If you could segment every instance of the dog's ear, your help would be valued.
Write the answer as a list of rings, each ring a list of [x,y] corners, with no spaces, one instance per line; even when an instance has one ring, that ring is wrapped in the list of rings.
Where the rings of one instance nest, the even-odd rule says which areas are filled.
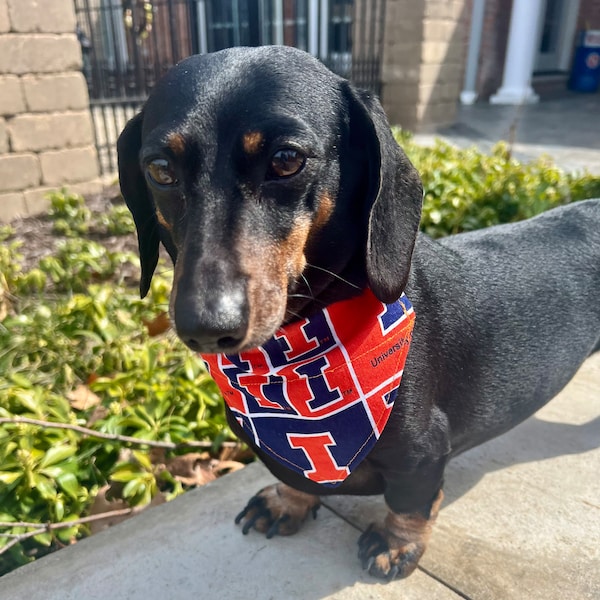
[[[118,168],[121,191],[127,205],[132,214],[137,230],[141,269],[140,293],[143,298],[148,292],[153,274],[157,264],[159,255],[159,229],[153,202],[147,188],[144,175],[141,170],[139,163],[139,153],[141,146],[141,135],[143,119],[143,111],[130,120],[119,137],[117,144],[118,158]]]
[[[368,166],[367,205],[369,209],[366,255],[366,270],[370,288],[382,302],[391,303],[398,299],[407,284],[411,260],[420,220],[423,194],[421,181],[418,173],[395,140],[382,107],[378,100],[366,92],[358,90],[347,84],[346,91],[349,96],[351,140],[353,144],[362,147]]]

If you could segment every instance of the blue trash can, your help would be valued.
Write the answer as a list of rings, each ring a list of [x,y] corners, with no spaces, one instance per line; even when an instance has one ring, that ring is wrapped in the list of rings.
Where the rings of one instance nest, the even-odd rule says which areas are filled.
[[[569,81],[569,88],[578,92],[596,92],[600,85],[600,30],[589,30],[580,32],[579,42],[576,48],[571,75]]]

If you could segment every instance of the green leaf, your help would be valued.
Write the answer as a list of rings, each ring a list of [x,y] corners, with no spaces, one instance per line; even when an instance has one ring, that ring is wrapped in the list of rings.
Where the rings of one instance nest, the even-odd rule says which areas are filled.
[[[139,477],[140,473],[131,466],[127,468],[121,468],[110,475],[110,480],[117,482],[129,482]]]
[[[55,535],[61,542],[66,543],[70,543],[73,539],[77,537],[81,528],[80,524],[75,526],[69,527],[61,528],[55,531]]]
[[[19,472],[14,472],[4,471],[0,473],[0,482],[6,485],[10,485],[19,479],[23,474]]]
[[[31,389],[32,385],[31,380],[27,377],[18,373],[10,373],[9,376],[11,381],[16,385],[22,388],[27,389]]]
[[[11,522],[16,520],[11,514],[3,512],[0,512],[0,521],[7,522]]]
[[[143,480],[144,479],[136,478],[128,482],[124,487],[122,493],[123,498],[131,498],[137,495],[145,490],[145,484]]]
[[[48,532],[44,532],[37,535],[33,537],[34,540],[42,545],[47,547],[51,545],[53,538],[53,537],[52,533]]]
[[[74,455],[77,449],[75,446],[67,445],[51,447],[46,453],[40,464],[41,469],[58,463]]]
[[[76,476],[72,473],[65,473],[57,478],[57,482],[61,489],[72,499],[77,500],[78,498],[78,493],[80,489],[80,486]]]
[[[38,491],[43,498],[49,500],[54,500],[56,496],[56,489],[50,480],[46,477],[42,475],[38,474],[33,474],[32,480],[34,486]]]
[[[65,510],[64,503],[61,498],[57,498],[54,504],[54,510],[56,517],[57,521],[61,521],[64,517]]]
[[[133,455],[140,465],[147,470],[150,471],[152,470],[152,464],[149,456],[139,451],[133,451]]]

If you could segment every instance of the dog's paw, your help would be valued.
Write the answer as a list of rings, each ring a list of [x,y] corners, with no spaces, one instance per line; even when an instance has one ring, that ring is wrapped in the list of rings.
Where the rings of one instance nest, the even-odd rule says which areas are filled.
[[[395,536],[385,528],[372,525],[359,537],[359,557],[363,568],[372,576],[389,580],[407,577],[415,570],[425,549],[425,544],[414,541],[408,541]]]
[[[268,539],[276,535],[291,535],[297,532],[309,514],[312,514],[314,519],[320,506],[319,496],[307,494],[296,490],[282,483],[277,483],[263,489],[250,499],[247,505],[235,518],[236,525],[243,521],[242,533],[246,534],[253,528],[260,532],[265,533]]]
[[[429,507],[423,512],[404,513],[400,514],[389,511],[383,526],[371,525],[360,537],[358,542],[359,548],[358,555],[364,569],[368,571],[371,575],[389,580],[407,577],[415,570],[427,546],[433,525],[437,517],[443,498],[443,493],[440,489]]]

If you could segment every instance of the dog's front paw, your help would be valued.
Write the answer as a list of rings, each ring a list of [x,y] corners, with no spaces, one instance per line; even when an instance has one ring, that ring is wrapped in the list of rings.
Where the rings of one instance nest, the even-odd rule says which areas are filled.
[[[310,512],[315,519],[320,505],[319,497],[298,491],[282,483],[277,483],[261,490],[251,498],[246,506],[237,516],[235,520],[237,525],[244,519],[242,531],[245,535],[252,528],[265,534],[268,539],[276,535],[291,535],[297,532]]]
[[[422,512],[418,511],[411,513],[396,513],[389,511],[383,526],[372,525],[359,537],[359,558],[364,569],[368,571],[371,575],[389,580],[407,577],[415,570],[427,546],[428,541],[443,498],[443,493],[440,489],[429,507]]]
[[[359,537],[359,556],[363,569],[367,570],[370,575],[389,580],[406,577],[414,571],[425,549],[425,544],[414,541],[408,541],[395,536],[385,528],[372,525]]]

